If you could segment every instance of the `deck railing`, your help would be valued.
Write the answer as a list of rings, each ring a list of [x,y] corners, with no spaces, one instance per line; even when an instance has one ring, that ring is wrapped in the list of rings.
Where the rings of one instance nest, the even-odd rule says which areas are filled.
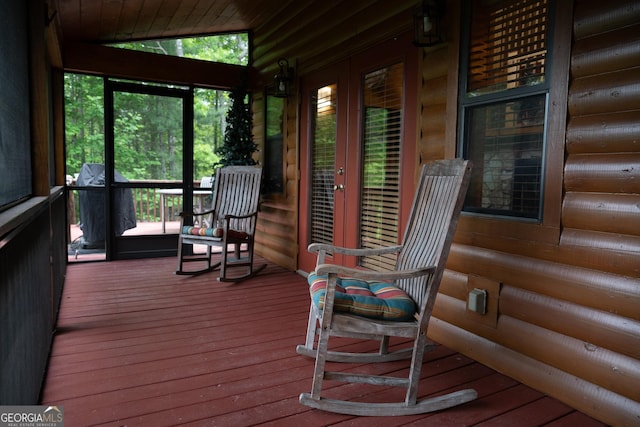
[[[159,222],[163,219],[162,210],[164,207],[164,215],[165,221],[177,220],[177,214],[183,210],[183,198],[182,194],[160,194],[160,188],[154,187],[130,187],[131,191],[135,210],[136,221],[143,222]],[[68,200],[69,224],[79,223],[79,206],[80,204],[79,191],[103,191],[103,187],[98,187],[80,190],[70,187],[68,194]],[[133,184],[167,183],[176,184],[175,188],[179,188],[180,183],[173,181],[138,181],[130,181]],[[198,189],[201,183],[195,182],[193,187]]]

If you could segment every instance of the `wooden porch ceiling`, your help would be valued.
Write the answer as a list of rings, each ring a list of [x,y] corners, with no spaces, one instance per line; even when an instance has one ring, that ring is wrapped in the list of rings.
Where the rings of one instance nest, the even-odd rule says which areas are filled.
[[[284,426],[367,425],[428,425],[593,426],[603,425],[565,405],[446,348],[440,347],[425,358],[420,396],[440,394],[448,390],[472,387],[480,393],[478,400],[439,413],[407,417],[360,418],[313,410],[297,403],[299,392],[310,391],[313,361],[296,354],[295,346],[304,340],[309,298],[305,278],[270,264],[258,277],[236,284],[218,283],[215,272],[194,277],[174,275],[175,258],[70,264],[69,266],[41,404],[63,405],[67,426],[107,425],[111,426],[216,425],[241,426],[262,424]],[[396,398],[401,389],[380,390],[371,386],[334,383],[331,391],[343,397]],[[347,365],[343,368],[353,371],[367,369],[385,373],[407,369],[408,361],[374,365],[368,368]],[[336,344],[345,348],[367,345],[344,340]]]
[[[299,11],[303,7],[311,7],[313,2],[305,0],[74,0],[55,0],[55,6],[50,6],[49,15],[56,19],[64,41],[93,42],[110,42],[188,36],[253,30],[271,19],[284,13],[295,3],[295,9]],[[335,1],[335,7],[339,7],[341,1]]]

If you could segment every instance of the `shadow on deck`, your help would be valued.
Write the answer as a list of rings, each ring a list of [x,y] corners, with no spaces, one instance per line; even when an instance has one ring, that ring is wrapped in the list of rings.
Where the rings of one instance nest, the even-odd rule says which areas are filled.
[[[237,284],[218,282],[216,272],[195,276],[175,276],[175,258],[154,259],[75,264],[69,267],[41,403],[64,406],[66,427],[98,425],[127,426],[203,425],[242,426],[261,424],[284,426],[322,426],[338,424],[377,426],[408,425],[459,426],[463,425],[556,426],[602,426],[595,421],[563,404],[442,346],[425,356],[420,395],[440,394],[449,390],[472,387],[478,391],[478,400],[442,412],[418,416],[373,418],[345,416],[310,409],[298,403],[298,394],[310,391],[313,361],[296,354],[295,347],[304,341],[309,301],[306,279],[271,264],[258,276]],[[397,398],[402,391],[333,383],[331,391],[337,396],[358,398],[365,395]],[[381,373],[406,370],[410,362],[403,361],[377,365],[371,368]],[[336,346],[360,346],[368,344],[342,340]],[[343,369],[358,371],[364,368],[347,364]]]

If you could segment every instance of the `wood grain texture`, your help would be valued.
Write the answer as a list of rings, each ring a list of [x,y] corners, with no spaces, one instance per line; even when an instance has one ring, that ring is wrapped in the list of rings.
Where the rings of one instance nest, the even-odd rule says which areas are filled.
[[[594,309],[615,313],[622,317],[640,320],[640,312],[637,308],[640,300],[640,278],[602,272],[597,270],[548,261],[470,246],[454,244],[447,267],[456,271],[465,273],[482,272],[483,276],[501,281],[505,284],[540,294]]]
[[[409,423],[436,425],[472,425],[495,418],[524,416],[518,427],[533,427],[573,421],[579,425],[599,427],[603,424],[563,404],[442,346],[425,356],[421,395],[433,395],[462,385],[478,389],[479,399],[460,408],[426,416],[367,418],[352,417],[309,409],[298,403],[298,394],[309,389],[313,367],[313,361],[295,354],[295,345],[304,341],[309,301],[308,287],[304,278],[271,264],[261,275],[239,284],[221,284],[211,275],[189,277],[172,275],[174,263],[161,258],[155,259],[76,264],[69,266],[57,328],[41,402],[64,405],[67,425],[221,425],[246,426],[260,424],[284,426],[323,426],[343,422],[371,427],[405,425]],[[377,365],[377,374],[401,372],[408,367],[403,361]],[[365,349],[368,344],[345,339],[335,345],[343,349]],[[394,387],[369,396],[385,399],[398,393]],[[354,393],[350,386],[338,386],[331,389],[337,396]],[[359,384],[362,394],[370,394],[372,390]]]
[[[592,116],[571,116],[567,126],[567,153],[572,154],[609,153],[623,153],[627,152],[636,153],[640,151],[640,111],[612,111]]]
[[[434,318],[429,330],[429,337],[452,348],[470,355],[475,359],[486,360],[486,364],[495,368],[499,367],[500,371],[509,375],[521,381],[525,381],[537,390],[543,390],[552,397],[561,398],[564,403],[576,407],[580,407],[587,413],[602,420],[606,419],[609,425],[634,425],[637,420],[637,415],[640,408],[639,403],[558,369],[543,363],[533,358],[522,358],[521,353],[512,350],[507,347],[445,322],[438,318]]]
[[[633,401],[640,401],[640,392],[635,385],[640,379],[640,364],[636,359],[616,353],[591,341],[583,341],[536,325],[510,316],[502,312],[496,328],[482,324],[464,316],[458,316],[455,326],[482,336],[491,341],[519,353],[528,354],[533,359],[604,388]],[[465,302],[442,296],[438,301],[439,305],[433,316],[454,312],[460,313],[465,310]],[[573,385],[559,383],[553,393],[559,393],[561,389],[576,394],[576,390],[570,391]],[[637,342],[639,334],[633,334],[630,338]],[[548,344],[540,345],[541,341]],[[608,404],[615,405],[615,401]]]

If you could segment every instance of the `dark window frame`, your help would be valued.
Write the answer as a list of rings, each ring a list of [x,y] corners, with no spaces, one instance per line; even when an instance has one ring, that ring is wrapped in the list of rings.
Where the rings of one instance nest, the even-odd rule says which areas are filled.
[[[458,151],[461,156],[469,159],[470,149],[469,144],[471,136],[471,117],[474,109],[488,108],[502,104],[521,102],[529,97],[544,96],[544,115],[542,123],[539,172],[540,178],[538,183],[539,193],[538,204],[534,211],[522,212],[514,209],[494,208],[475,205],[469,201],[473,196],[468,196],[464,211],[469,213],[501,219],[516,219],[539,223],[544,221],[545,204],[548,195],[546,191],[547,157],[548,136],[551,128],[548,118],[552,95],[552,84],[554,80],[554,56],[558,55],[553,44],[556,25],[556,15],[555,10],[557,6],[555,0],[548,0],[547,9],[548,13],[546,33],[545,77],[542,83],[531,85],[522,85],[502,90],[490,90],[480,93],[473,94],[467,91],[469,83],[468,73],[471,44],[470,38],[472,13],[471,0],[463,0],[460,53],[459,108]],[[476,165],[476,173],[482,170],[481,165]],[[473,194],[473,182],[469,192]],[[483,177],[480,183],[484,185]]]
[[[287,110],[287,104],[286,99],[276,97],[270,94],[265,89],[264,101],[264,181],[262,194],[276,196],[284,196],[285,192],[285,177],[286,175],[284,157],[285,159],[285,117]],[[273,128],[279,126],[280,133],[272,133]],[[275,108],[269,108],[271,103],[276,103]]]

